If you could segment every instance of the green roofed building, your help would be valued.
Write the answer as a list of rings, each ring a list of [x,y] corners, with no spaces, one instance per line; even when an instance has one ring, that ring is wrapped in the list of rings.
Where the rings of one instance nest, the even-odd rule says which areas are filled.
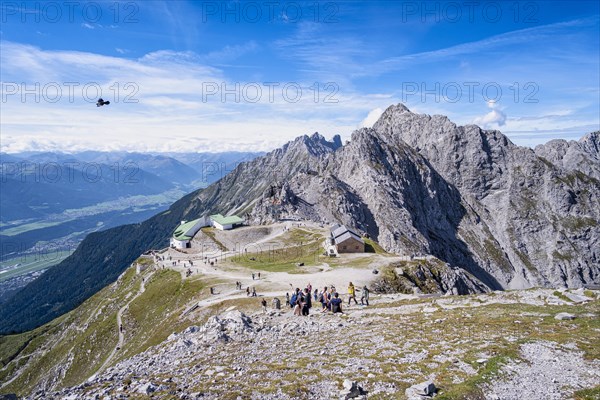
[[[173,235],[170,241],[170,246],[174,248],[182,249],[191,247],[191,242],[193,238],[201,228],[211,226],[221,230],[230,230],[244,223],[243,219],[235,215],[226,217],[220,214],[214,214],[216,215],[206,216],[190,221],[182,221],[180,225],[174,230]]]
[[[170,241],[171,247],[178,248],[187,248],[191,247],[191,241],[195,234],[203,227],[210,225],[210,219],[204,217],[189,221],[182,221],[180,225],[176,228]]]
[[[224,230],[229,230],[234,228],[239,225],[243,224],[244,220],[236,215],[224,217],[224,216],[220,214],[216,214],[210,216],[211,221],[213,226],[217,229]]]

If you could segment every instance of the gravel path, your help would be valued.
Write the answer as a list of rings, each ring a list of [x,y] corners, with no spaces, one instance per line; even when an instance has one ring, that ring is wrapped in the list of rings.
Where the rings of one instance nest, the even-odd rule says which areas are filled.
[[[147,279],[150,279],[154,272],[152,272],[146,277],[142,279],[139,291],[132,297],[129,300],[125,305],[118,310],[117,317],[117,329],[119,333],[119,337],[118,342],[106,360],[100,368],[96,374],[106,369],[106,368],[110,363],[119,349],[123,348],[124,338],[124,332],[120,328],[122,325],[122,315],[125,310],[129,307],[129,304],[142,294],[145,292],[145,283]]]

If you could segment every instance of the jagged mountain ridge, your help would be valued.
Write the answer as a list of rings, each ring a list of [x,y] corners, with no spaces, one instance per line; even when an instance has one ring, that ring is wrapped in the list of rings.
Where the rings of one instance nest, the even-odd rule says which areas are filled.
[[[527,148],[517,146],[500,132],[483,130],[475,125],[457,126],[446,117],[414,114],[401,104],[387,109],[372,128],[354,132],[350,143],[334,153],[325,155],[318,175],[304,174],[295,176],[287,184],[280,204],[264,197],[252,214],[256,222],[265,222],[280,214],[299,214],[305,218],[341,221],[373,236],[387,250],[403,254],[422,253],[432,254],[454,266],[466,269],[491,288],[520,288],[532,286],[576,286],[599,281],[600,185],[592,172],[598,168],[597,133],[586,135],[581,141],[570,143],[571,152],[579,155],[579,168],[556,165]]]
[[[600,205],[600,185],[598,179],[586,173],[598,169],[598,134],[585,135],[576,147],[585,160],[578,169],[573,167],[565,168],[539,156],[532,149],[516,146],[505,136],[497,131],[485,131],[474,125],[458,127],[445,117],[413,114],[401,105],[390,107],[373,127],[383,138],[388,137],[406,142],[425,156],[448,181],[457,187],[465,199],[479,213],[515,269],[528,284],[544,286],[577,286],[587,282],[598,282],[600,270],[599,235]],[[521,287],[516,280],[510,287]]]

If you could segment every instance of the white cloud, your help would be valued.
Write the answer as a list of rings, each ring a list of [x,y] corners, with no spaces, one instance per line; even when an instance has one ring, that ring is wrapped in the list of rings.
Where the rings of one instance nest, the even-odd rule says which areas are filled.
[[[239,57],[245,54],[253,52],[258,49],[258,44],[254,41],[250,41],[241,45],[226,46],[222,49],[218,51],[211,52],[206,55],[202,57],[203,61],[210,62],[223,62],[230,61]]]
[[[491,101],[487,101],[487,106],[493,110],[484,115],[480,117],[474,119],[473,123],[480,126],[484,128],[496,128],[505,125],[507,117],[505,113],[501,110],[497,103]]]
[[[375,122],[379,119],[382,114],[384,110],[381,108],[377,108],[370,111],[366,118],[361,121],[358,127],[361,128],[366,127],[371,128]]]
[[[50,82],[57,82],[63,87],[63,97],[55,104],[42,95],[38,102],[32,95],[23,99],[20,94],[11,95],[2,103],[3,111],[0,126],[2,133],[2,151],[12,152],[30,149],[66,150],[71,151],[87,149],[161,151],[270,150],[300,135],[318,131],[327,137],[338,133],[347,138],[369,111],[398,101],[388,94],[368,94],[343,91],[335,95],[336,103],[324,103],[325,91],[316,103],[310,88],[314,82],[297,82],[303,87],[301,100],[295,103],[286,101],[282,94],[282,88],[286,82],[280,82],[271,101],[267,87],[262,86],[262,95],[256,103],[248,101],[242,95],[238,102],[231,94],[224,98],[221,93],[203,99],[207,82],[231,89],[238,83],[241,92],[246,82],[236,82],[226,76],[222,70],[205,65],[206,56],[190,52],[157,51],[136,59],[130,59],[84,52],[44,50],[33,46],[1,41],[0,47],[3,57],[2,70],[3,82],[25,82],[30,88],[37,82],[42,87]],[[101,96],[112,104],[99,108],[95,106],[95,98],[84,99],[81,88],[87,83],[97,83],[102,91]],[[125,95],[133,93],[123,86],[131,82],[138,91],[133,98],[139,102],[125,102]],[[74,101],[69,101],[64,82],[76,82]],[[229,56],[232,47],[224,49],[222,56]],[[241,44],[251,52],[255,45]]]

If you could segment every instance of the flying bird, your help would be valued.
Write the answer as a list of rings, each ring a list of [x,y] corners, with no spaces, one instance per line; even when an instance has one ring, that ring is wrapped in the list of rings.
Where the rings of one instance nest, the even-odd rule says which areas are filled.
[[[98,108],[99,107],[106,105],[109,105],[110,103],[110,101],[105,101],[101,98],[99,98],[96,104]]]

